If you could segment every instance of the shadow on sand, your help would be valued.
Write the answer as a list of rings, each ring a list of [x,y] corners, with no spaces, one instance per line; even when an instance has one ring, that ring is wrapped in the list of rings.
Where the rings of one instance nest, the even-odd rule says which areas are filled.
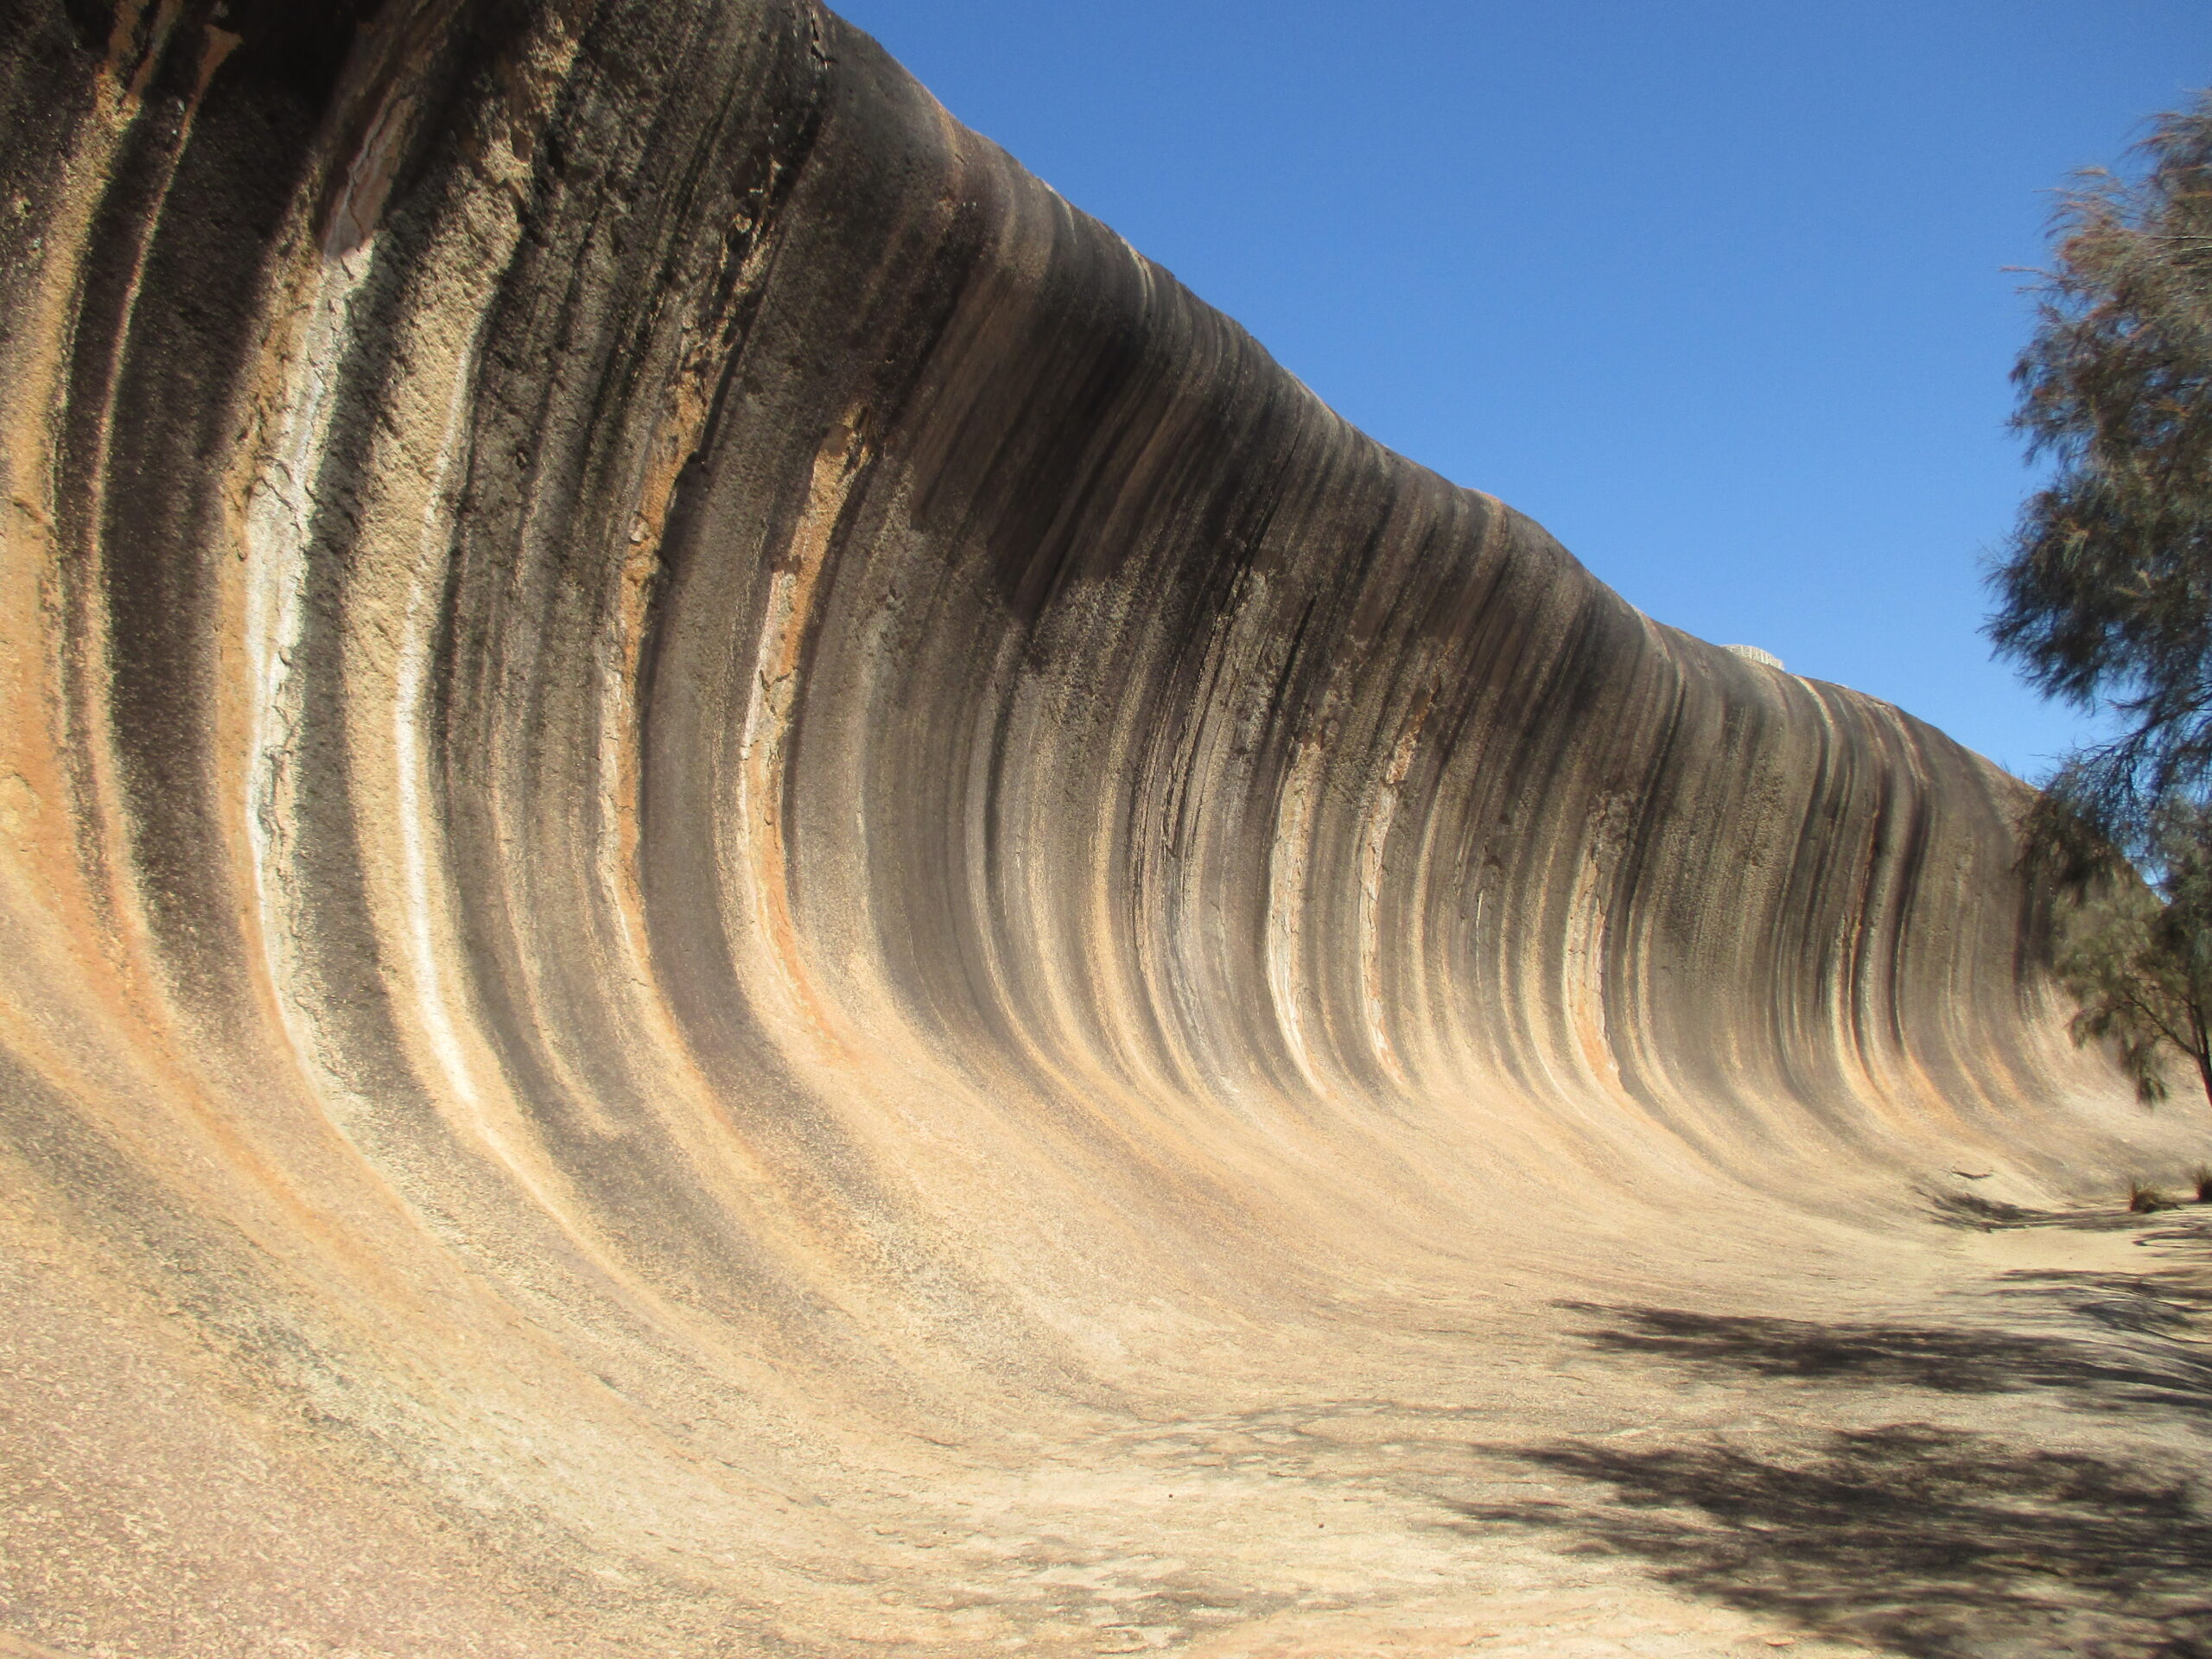
[[[1636,1555],[1668,1584],[1812,1630],[1918,1659],[2071,1655],[2084,1659],[2212,1659],[2212,1523],[2184,1484],[2159,1471],[1911,1421],[1866,1431],[1831,1433],[1783,1451],[1717,1441],[1647,1450],[1580,1442],[1502,1453],[1554,1474],[1611,1486],[1611,1497],[1507,1505],[1455,1504],[1461,1526],[1513,1524],[1554,1530],[1582,1548]],[[2116,1274],[2007,1274],[2005,1290],[2051,1299],[2116,1335],[2108,1338],[1706,1315],[1665,1309],[1568,1306],[1605,1323],[1580,1335],[1601,1351],[1656,1358],[1712,1377],[1813,1380],[1829,1386],[1920,1389],[1947,1396],[2051,1391],[2067,1408],[2148,1414],[2192,1425],[2212,1406],[2212,1365],[2199,1350],[2162,1338],[2212,1299]]]
[[[1888,1325],[1707,1314],[1659,1308],[1609,1308],[1566,1302],[1567,1311],[1607,1319],[1609,1325],[1579,1333],[1602,1351],[1656,1357],[1707,1372],[1913,1388],[1955,1395],[2060,1390],[2073,1395],[2076,1404],[2136,1408],[2152,1405],[2196,1412],[2212,1411],[2212,1352],[2174,1342],[2152,1344],[1988,1328]],[[2155,1291],[2130,1275],[2023,1271],[2001,1275],[1999,1287],[2120,1334],[2166,1336],[2186,1327],[2190,1314],[2212,1311],[2212,1294],[2160,1284]]]

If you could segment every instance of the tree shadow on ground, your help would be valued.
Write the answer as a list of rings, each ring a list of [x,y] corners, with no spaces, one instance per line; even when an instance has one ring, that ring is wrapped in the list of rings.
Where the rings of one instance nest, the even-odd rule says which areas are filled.
[[[1811,1630],[1918,1659],[2070,1655],[2081,1659],[2212,1659],[2212,1521],[2168,1474],[2096,1456],[2007,1444],[1987,1435],[1910,1421],[1870,1431],[1834,1433],[1783,1451],[1713,1441],[1662,1449],[1568,1443],[1504,1453],[1557,1474],[1611,1486],[1612,1497],[1506,1506],[1454,1504],[1464,1525],[1509,1523],[1556,1530],[1592,1548],[1639,1556],[1666,1582]],[[1664,1308],[1560,1304],[1595,1321],[1575,1334],[1596,1349],[1719,1380],[1920,1391],[1936,1396],[2047,1394],[2070,1409],[2202,1424],[2212,1407],[2212,1357],[2184,1338],[2195,1317],[2212,1310],[2212,1292],[2168,1275],[2024,1271],[1999,1277],[2005,1295],[2089,1334],[1974,1326],[1942,1327],[1719,1315]]]
[[[2146,1213],[2168,1213],[2177,1225],[2157,1237],[2203,1242],[2212,1239],[2212,1217],[2207,1217],[2202,1201],[2172,1196],[2157,1204],[2153,1211],[2138,1211],[2131,1208],[2034,1209],[1984,1198],[1974,1192],[1953,1189],[1923,1189],[1928,1217],[1942,1225],[1965,1230],[2006,1231],[2036,1228],[2101,1235],[2139,1230]]]
[[[2091,1659],[2212,1659],[2212,1524],[2192,1504],[2189,1492],[2089,1455],[2012,1449],[1987,1437],[1907,1423],[1868,1432],[1835,1433],[1805,1456],[1761,1457],[1719,1444],[1644,1451],[1580,1445],[1514,1454],[1557,1473],[1613,1486],[1612,1503],[1453,1504],[1468,1527],[1506,1522],[1567,1531],[1591,1548],[1642,1557],[1664,1582],[1809,1630],[1923,1659],[2067,1654]]]
[[[1694,1369],[1772,1377],[1910,1387],[1957,1395],[2064,1390],[2082,1402],[2137,1409],[2151,1405],[2199,1413],[2212,1409],[2212,1357],[2177,1343],[2114,1342],[1977,1327],[1929,1327],[1707,1314],[1666,1308],[1614,1308],[1571,1302],[1559,1305],[1574,1313],[1606,1316],[1611,1325],[1577,1333],[1603,1351],[1656,1357]],[[2185,1325],[2191,1313],[2212,1310],[2212,1295],[2161,1284],[2154,1290],[2126,1275],[2041,1273],[2006,1275],[2005,1282],[2024,1294],[2048,1294],[2112,1330],[2164,1335]]]
[[[1999,1275],[1998,1286],[2007,1296],[2031,1298],[2062,1306],[2067,1312],[2108,1330],[2193,1341],[2192,1317],[2212,1313],[2212,1286],[2185,1282],[2174,1274],[2141,1274],[2067,1270],[2012,1270]],[[2146,1235],[2154,1240],[2167,1235]]]
[[[2034,1210],[2004,1202],[1987,1199],[1970,1192],[1937,1189],[1923,1192],[1930,1217],[1943,1225],[1985,1231],[2008,1230],[2028,1227],[2063,1226],[2077,1222],[2078,1217],[2069,1212]],[[2122,1213],[2108,1224],[2114,1228],[2124,1225],[2126,1218]]]

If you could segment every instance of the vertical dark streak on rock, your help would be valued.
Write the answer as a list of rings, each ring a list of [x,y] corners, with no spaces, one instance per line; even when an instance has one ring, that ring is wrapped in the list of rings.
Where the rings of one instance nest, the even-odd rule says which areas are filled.
[[[127,488],[107,493],[99,529],[108,637],[117,641],[105,696],[111,709],[124,803],[133,830],[132,857],[176,995],[207,1001],[214,1020],[249,1019],[231,872],[209,854],[228,838],[224,808],[210,785],[222,772],[210,747],[216,724],[213,639],[219,566],[235,562],[223,525],[222,479],[206,471],[203,458],[223,453],[240,405],[239,365],[249,362],[260,319],[234,308],[234,296],[260,289],[298,174],[259,164],[268,151],[303,156],[323,86],[245,87],[238,73],[219,73],[190,116],[190,140],[166,165],[162,209],[149,227],[126,337],[119,347],[102,467]],[[188,60],[207,48],[195,36],[169,54]],[[189,85],[169,94],[178,104],[194,94]]]

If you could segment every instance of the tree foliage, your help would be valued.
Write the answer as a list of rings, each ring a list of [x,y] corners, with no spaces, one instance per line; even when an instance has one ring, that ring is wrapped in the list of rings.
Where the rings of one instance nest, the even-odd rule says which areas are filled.
[[[2014,373],[2020,399],[2013,423],[2050,469],[2048,483],[2028,499],[2005,555],[1991,574],[2000,606],[1988,629],[1999,650],[2044,692],[2117,717],[2118,734],[2068,757],[2047,786],[2028,828],[2031,859],[2074,902],[2060,919],[2059,976],[2081,1001],[2075,1039],[2109,1042],[2147,1100],[2164,1094],[2164,1054],[2187,1054],[2212,1099],[2206,1015],[2212,1011],[2212,92],[2162,119],[2140,150],[2144,166],[2130,177],[2093,170],[2063,194],[2054,224],[2055,264],[2042,283],[2037,329]]]
[[[2187,1057],[2212,1102],[2212,822],[2202,804],[2172,797],[2157,815],[2149,834],[2155,886],[2147,885],[2117,859],[2107,874],[2077,888],[2075,907],[2063,917],[2056,966],[2059,979],[2080,1002],[2071,1029],[2077,1042],[2102,1041],[2110,1047],[2146,1103],[2165,1097],[2167,1052]]]
[[[2121,734],[2073,757],[2056,779],[2057,792],[2133,852],[2142,852],[2157,804],[2177,791],[2199,796],[2212,769],[2212,93],[2187,111],[2165,117],[2142,148],[2146,168],[2132,179],[2092,171],[2063,196],[2055,226],[2056,263],[2042,287],[2037,328],[2014,374],[2021,396],[2014,422],[2034,454],[2055,463],[2049,483],[2031,498],[1993,581],[2000,603],[1989,632],[2037,688],[2091,710],[2107,706],[2121,715]]]

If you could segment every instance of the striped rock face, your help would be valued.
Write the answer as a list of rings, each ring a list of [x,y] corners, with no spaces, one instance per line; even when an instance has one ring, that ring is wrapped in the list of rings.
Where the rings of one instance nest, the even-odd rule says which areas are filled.
[[[1574,1299],[1738,1299],[1830,1314],[1934,1273],[1925,1196],[1953,1167],[1998,1173],[1977,1200],[2045,1204],[2179,1135],[2068,1044],[2012,861],[2020,784],[1894,708],[1728,654],[1638,614],[1524,518],[1369,442],[1162,270],[953,121],[865,36],[798,0],[12,0],[0,10],[0,936],[1,1652],[111,1655],[1444,1651],[1510,1625],[1577,1631],[1562,1654],[1665,1626],[1694,1654],[1760,1635],[1750,1614],[1631,1586],[1473,1515],[1471,1446],[1638,1423],[1685,1391],[1658,1374],[1576,1377]]]

